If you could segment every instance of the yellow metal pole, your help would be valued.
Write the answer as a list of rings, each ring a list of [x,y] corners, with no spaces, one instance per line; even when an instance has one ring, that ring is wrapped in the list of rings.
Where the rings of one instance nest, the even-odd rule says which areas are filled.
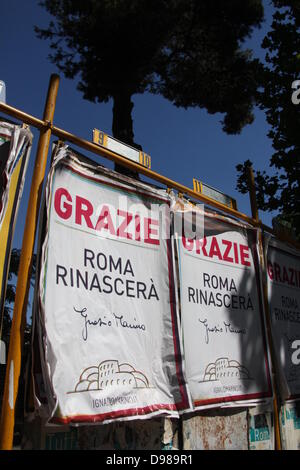
[[[253,219],[244,214],[222,204],[204,195],[198,193],[188,187],[174,181],[169,178],[157,173],[152,170],[113,152],[104,147],[95,144],[78,137],[77,136],[55,126],[53,126],[52,133],[62,139],[70,142],[86,150],[104,157],[130,169],[138,172],[165,185],[170,188],[175,189],[183,194],[186,194],[228,214],[243,220],[253,225]],[[0,110],[1,108],[1,102],[0,104]]]
[[[267,286],[264,278],[263,280],[263,294],[264,308],[266,321],[266,325],[268,340],[270,346],[272,374],[273,378],[274,388],[273,407],[274,417],[275,441],[275,450],[281,450],[281,440],[279,418],[276,375],[275,374],[274,366],[275,362],[274,349],[271,332],[270,316],[269,307]],[[256,196],[255,182],[254,175],[252,167],[248,167],[248,179],[250,200],[252,216],[259,225],[262,226],[259,217]],[[258,238],[260,249],[260,263],[262,267],[263,273],[265,273],[265,262],[263,254],[262,232],[260,230],[258,234]]]
[[[0,426],[0,450],[11,450],[13,443],[13,437],[15,418],[15,407],[18,390],[21,362],[23,332],[28,299],[28,294],[36,230],[39,211],[41,194],[45,173],[53,119],[60,76],[53,74],[50,79],[43,120],[48,126],[41,127],[28,205],[18,275],[14,308],[6,372],[4,392]]]
[[[52,122],[59,80],[58,76],[52,75],[43,120],[37,118],[13,107],[0,102],[0,110],[7,114],[35,127],[40,129],[40,137],[33,180],[27,214],[18,279],[11,338],[11,343],[9,352],[2,413],[0,425],[0,449],[11,448],[12,443],[14,419],[14,408],[16,396],[15,387],[18,381],[20,366],[20,344],[22,337],[22,325],[26,309],[32,256],[40,198],[40,194],[44,177],[51,130],[53,134],[82,148],[127,167],[180,192],[244,221],[254,226],[260,227],[267,232],[273,233],[273,230],[265,225],[259,220],[256,199],[254,178],[252,168],[249,173],[250,187],[249,191],[251,203],[252,218],[240,212],[235,208],[230,208],[194,191],[187,187],[104,148],[59,128],[52,126]],[[277,447],[281,449],[278,416],[277,399],[274,403],[274,415],[277,422],[275,427]],[[268,301],[266,287],[264,285],[264,295],[265,311],[268,312]],[[293,240],[285,239],[292,245],[299,249],[299,244]],[[269,319],[267,314],[267,331],[270,336]],[[12,407],[12,414],[8,409]],[[259,242],[262,248],[261,237]]]
[[[236,207],[230,208],[194,191],[187,187],[153,171],[137,163],[119,155],[105,148],[83,139],[69,132],[59,128],[53,125],[52,130],[52,134],[58,137],[64,141],[68,141],[84,149],[127,167],[161,183],[166,185],[169,188],[175,189],[215,208],[255,226],[259,226],[265,231],[275,235],[274,230],[259,221],[259,222],[238,211]],[[1,111],[39,129],[48,127],[46,122],[20,110],[4,103],[0,102],[0,111]],[[279,239],[290,244],[300,250],[300,243],[285,235],[276,234]],[[256,205],[256,198],[254,202]],[[253,213],[258,211],[256,209]]]
[[[248,176],[249,192],[250,198],[251,210],[252,218],[256,220],[255,221],[259,222],[259,217],[257,204],[256,193],[255,182],[254,175],[252,167],[248,167]]]
[[[44,121],[26,113],[5,103],[1,102],[0,103],[0,110],[5,113],[21,121],[22,122],[40,129],[45,125]]]
[[[227,206],[196,192],[190,188],[168,178],[152,170],[124,157],[94,143],[81,138],[69,132],[59,128],[53,125],[52,130],[52,134],[65,141],[71,142],[79,147],[108,159],[118,164],[126,167],[134,171],[142,174],[167,186],[191,197],[217,209],[244,221],[252,225],[256,225],[252,218],[234,209]],[[6,104],[0,102],[0,110],[16,118],[21,119],[25,122],[41,129],[46,126],[45,122]]]

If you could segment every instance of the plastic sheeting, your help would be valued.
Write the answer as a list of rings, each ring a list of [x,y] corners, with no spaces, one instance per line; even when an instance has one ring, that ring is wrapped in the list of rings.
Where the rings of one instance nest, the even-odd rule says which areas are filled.
[[[26,171],[31,149],[32,135],[29,129],[4,121],[0,121],[0,318],[3,311],[4,305],[8,272],[11,253],[11,247],[18,210],[19,204],[22,194]]]
[[[269,368],[269,355],[266,338],[262,305],[259,267],[256,242],[257,231],[247,226],[207,211],[178,198],[173,205],[177,238],[180,285],[180,301],[187,380],[196,410],[211,407],[251,406],[261,401],[269,401],[272,395],[272,389]]]
[[[300,398],[300,252],[297,250],[272,238],[266,238],[264,244],[267,269],[267,278],[268,296],[272,333],[276,363],[276,373],[278,374],[281,397],[283,401]]]
[[[176,297],[176,281],[173,269],[173,249],[170,237],[164,235],[170,226],[169,213],[170,198],[167,193],[97,166],[63,146],[55,154],[46,189],[46,229],[42,248],[39,287],[36,297],[35,332],[39,338],[41,370],[35,377],[36,402],[42,413],[53,422],[78,424],[149,418],[155,416],[177,417],[180,410],[189,408],[189,397],[184,379]],[[34,370],[39,361],[35,346]],[[43,377],[44,397],[39,381]]]

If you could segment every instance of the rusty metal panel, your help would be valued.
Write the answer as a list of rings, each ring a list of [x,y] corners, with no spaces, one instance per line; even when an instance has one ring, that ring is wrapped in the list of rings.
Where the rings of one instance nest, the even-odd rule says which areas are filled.
[[[150,419],[152,420],[140,421],[115,422],[110,424],[79,427],[78,431],[79,439],[79,448],[93,450],[173,450],[178,449],[178,420],[164,419]]]
[[[210,410],[187,416],[183,418],[183,450],[248,450],[248,433],[247,410],[234,409],[228,410]]]

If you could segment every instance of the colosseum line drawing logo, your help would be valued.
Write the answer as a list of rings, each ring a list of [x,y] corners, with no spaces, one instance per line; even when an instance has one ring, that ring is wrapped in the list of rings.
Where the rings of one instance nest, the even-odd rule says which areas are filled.
[[[212,381],[218,381],[227,378],[234,378],[240,380],[253,380],[248,369],[235,360],[231,360],[224,358],[219,358],[213,363],[209,363],[206,367],[203,380],[198,383]]]
[[[79,380],[75,386],[75,390],[68,393],[73,393],[84,392],[94,390],[102,390],[113,387],[130,387],[134,389],[139,388],[150,388],[149,382],[145,374],[133,368],[134,367],[127,363],[119,364],[119,361],[115,360],[106,360],[101,362],[98,366],[92,366],[85,369],[81,374]]]

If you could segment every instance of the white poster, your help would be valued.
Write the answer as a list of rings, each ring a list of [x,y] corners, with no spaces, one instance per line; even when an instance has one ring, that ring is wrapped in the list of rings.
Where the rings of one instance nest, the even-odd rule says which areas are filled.
[[[248,414],[249,445],[249,450],[274,450],[275,441],[274,436],[273,416],[273,412],[272,408],[269,403],[267,406],[258,406],[254,408],[250,408]]]
[[[234,406],[241,404],[247,406],[272,396],[272,390],[269,371],[267,350],[261,304],[258,265],[256,247],[256,232],[224,218],[203,211],[191,205],[178,200],[174,207],[177,233],[180,280],[181,314],[187,378],[195,408]]]
[[[300,401],[291,401],[283,404],[281,408],[281,430],[282,446],[284,450],[300,450]]]
[[[282,397],[285,400],[300,398],[300,252],[290,248],[283,244],[272,239],[267,246],[267,279],[268,287],[269,307],[271,319],[272,334],[276,359],[277,370]]]
[[[189,406],[188,398],[183,376],[176,304],[171,239],[163,235],[169,226],[169,198],[165,191],[160,191],[131,179],[123,177],[81,159],[64,147],[58,154],[47,185],[47,234],[43,248],[42,270],[40,280],[40,292],[45,340],[44,374],[53,394],[52,414],[56,423],[82,423],[163,416],[178,417],[178,411]]]

